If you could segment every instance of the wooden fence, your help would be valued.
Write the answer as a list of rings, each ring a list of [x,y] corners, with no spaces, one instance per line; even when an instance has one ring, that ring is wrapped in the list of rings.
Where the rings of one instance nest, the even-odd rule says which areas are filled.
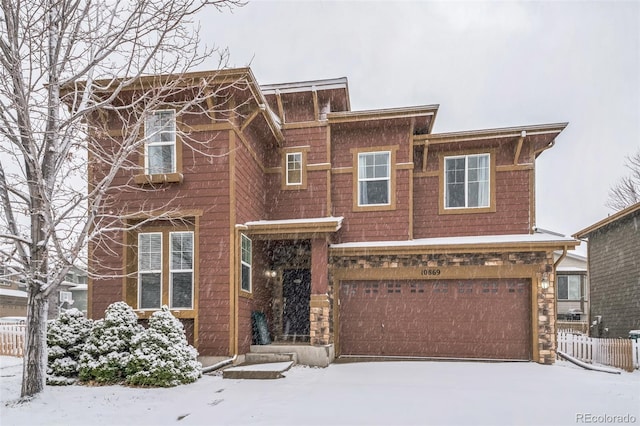
[[[16,324],[0,323],[0,355],[4,355],[20,357],[24,357],[24,351],[26,331],[26,325],[22,324]]]
[[[592,338],[584,335],[564,332],[558,332],[558,350],[577,358],[585,362],[596,364],[611,366],[629,371],[640,368],[639,358],[640,344],[637,340],[627,339],[614,339]]]
[[[589,323],[585,321],[558,320],[556,323],[556,329],[560,332],[577,332],[585,334],[589,334]]]

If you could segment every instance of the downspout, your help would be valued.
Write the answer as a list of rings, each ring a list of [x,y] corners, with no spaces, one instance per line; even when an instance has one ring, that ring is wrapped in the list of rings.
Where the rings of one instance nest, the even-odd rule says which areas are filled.
[[[568,252],[568,249],[566,245],[563,248],[563,252],[562,254],[554,264],[554,274],[559,264],[566,256]]]
[[[237,358],[237,354],[236,353],[233,357],[219,362],[210,366],[204,367],[201,370],[203,374],[209,373],[234,363]]]

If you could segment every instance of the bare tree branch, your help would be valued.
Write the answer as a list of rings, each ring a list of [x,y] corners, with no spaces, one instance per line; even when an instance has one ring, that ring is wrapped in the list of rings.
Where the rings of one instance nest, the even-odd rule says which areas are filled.
[[[142,123],[148,112],[169,104],[178,114],[207,113],[207,99],[231,88],[244,89],[241,82],[228,82],[212,91],[209,82],[195,83],[181,76],[217,53],[220,68],[226,68],[227,51],[202,47],[193,21],[198,12],[209,6],[222,12],[243,5],[239,0],[46,0],[39,1],[0,0],[0,207],[0,252],[9,268],[26,281],[28,292],[28,318],[22,396],[30,396],[43,391],[45,382],[47,298],[54,292],[74,264],[86,262],[88,239],[97,246],[114,240],[114,235],[159,218],[172,218],[169,206],[150,205],[144,218],[128,220],[131,214],[118,201],[117,194],[151,190],[134,183],[133,176],[140,166],[134,159],[144,143]],[[224,155],[212,153],[182,129],[183,144],[203,156]],[[145,85],[140,82],[153,76],[155,84]],[[87,173],[93,176],[91,187],[87,186]],[[122,181],[122,172],[128,173],[130,179]]]
[[[610,208],[616,211],[622,210],[636,203],[640,202],[640,148],[635,154],[627,156],[625,166],[631,173],[627,176],[622,178],[610,188],[607,201],[605,205]]]

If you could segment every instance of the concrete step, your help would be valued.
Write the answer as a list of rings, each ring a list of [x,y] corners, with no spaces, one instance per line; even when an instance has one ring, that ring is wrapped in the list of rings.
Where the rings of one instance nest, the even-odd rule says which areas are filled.
[[[284,361],[282,362],[275,362],[256,364],[245,364],[223,370],[223,379],[276,379],[284,377],[283,373],[288,370],[294,365],[294,361]]]
[[[266,363],[283,362],[292,361],[297,364],[297,353],[270,353],[262,352],[258,353],[250,352],[245,355],[245,360],[244,364],[255,364]]]

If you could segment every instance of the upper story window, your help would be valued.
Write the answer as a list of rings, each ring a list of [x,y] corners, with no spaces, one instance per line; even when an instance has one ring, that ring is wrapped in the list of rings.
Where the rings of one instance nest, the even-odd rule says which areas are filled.
[[[293,185],[302,185],[303,181],[302,170],[302,152],[295,152],[291,153],[286,153],[286,185],[290,186]]]
[[[558,275],[557,280],[558,296],[558,300],[580,300],[582,296],[582,275]]]
[[[250,293],[252,290],[252,281],[251,277],[252,273],[252,242],[250,238],[243,234],[241,236],[241,290]]]
[[[490,184],[490,154],[474,154],[470,155],[449,156],[444,158],[444,196],[446,209],[475,208],[489,208],[491,203]]]
[[[367,152],[358,154],[358,206],[385,206],[391,204],[391,151],[384,151],[382,152]]]
[[[171,110],[159,110],[153,112],[146,117],[145,122],[145,174],[150,175],[175,173],[177,168],[176,151],[176,122],[175,111]]]

